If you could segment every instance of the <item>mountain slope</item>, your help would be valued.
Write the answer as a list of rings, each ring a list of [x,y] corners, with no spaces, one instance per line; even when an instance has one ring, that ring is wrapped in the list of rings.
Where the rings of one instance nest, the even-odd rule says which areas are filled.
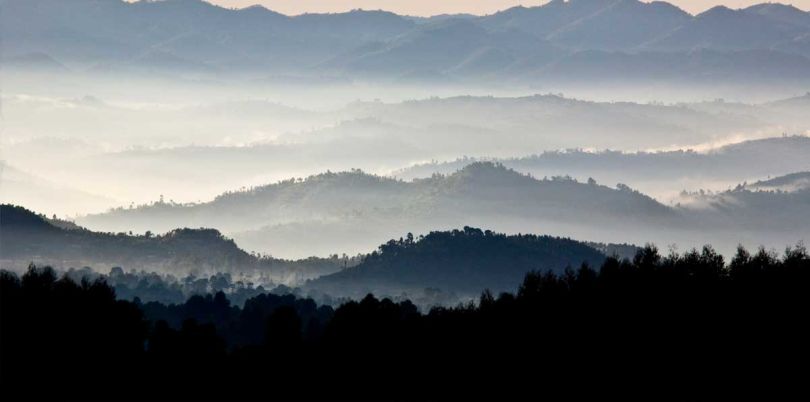
[[[242,69],[285,68],[302,63],[309,64],[322,61],[342,50],[355,46],[358,41],[387,39],[402,33],[415,25],[412,21],[390,13],[357,11],[339,14],[306,15],[290,17],[259,7],[232,9],[216,6],[201,0],[176,0],[127,2],[119,0],[102,1],[90,0],[4,0],[0,28],[8,54],[37,51],[46,53],[66,62],[87,66],[99,63],[125,64],[139,68],[145,61],[132,56],[156,51],[197,64],[238,67]]]
[[[493,215],[548,217],[559,220],[576,219],[582,209],[590,210],[590,219],[662,219],[672,212],[648,197],[633,191],[586,184],[566,179],[537,180],[491,163],[471,164],[450,175],[405,182],[356,171],[315,175],[303,180],[289,180],[248,190],[224,194],[207,203],[188,205],[161,203],[130,209],[117,209],[105,214],[92,215],[79,219],[82,224],[106,230],[160,231],[170,227],[218,227],[230,232],[255,228],[260,226],[304,221],[345,219],[355,217],[424,220],[449,219],[453,222],[482,214]]]
[[[810,28],[810,12],[803,11],[791,5],[769,2],[755,5],[745,8],[744,12],[751,14],[755,14],[763,16],[771,20],[776,22],[789,24],[797,26],[802,26]]]
[[[691,15],[676,7],[664,2],[645,3],[635,0],[622,0],[611,2],[607,2],[604,8],[592,14],[576,20],[548,35],[547,39],[554,43],[578,49],[630,50],[654,38],[668,34],[673,30],[691,20]]]
[[[805,171],[760,181],[750,184],[740,184],[736,188],[721,192],[701,191],[682,194],[681,208],[687,213],[692,214],[706,227],[716,226],[724,222],[733,222],[738,230],[765,233],[770,232],[775,237],[782,239],[784,246],[797,241],[806,241],[810,236],[810,175]]]
[[[288,261],[270,258],[259,258],[238,248],[234,241],[223,236],[216,229],[176,229],[161,235],[135,235],[94,232],[62,221],[51,221],[22,207],[2,203],[0,207],[0,246],[2,250],[0,261],[5,269],[23,269],[31,262],[41,265],[51,265],[61,268],[90,266],[102,270],[117,266],[127,269],[154,271],[182,276],[190,274],[201,275],[226,272],[234,274],[254,275],[278,282],[291,283],[338,270],[342,261],[323,259]]]
[[[537,7],[516,7],[483,17],[456,16],[416,19],[386,12],[357,10],[345,13],[287,16],[256,6],[243,9],[229,9],[198,0],[128,1],[118,0],[3,0],[0,18],[0,36],[4,37],[4,54],[13,59],[28,54],[46,54],[78,72],[143,73],[150,76],[217,77],[247,73],[251,77],[288,76],[321,77],[334,74],[348,79],[367,78],[451,82],[473,78],[525,84],[556,83],[559,76],[541,74],[552,62],[566,56],[584,60],[593,68],[579,72],[585,80],[608,76],[598,73],[601,62],[610,66],[612,58],[632,58],[624,67],[643,66],[630,71],[659,79],[673,79],[669,62],[686,59],[678,68],[690,67],[698,77],[718,69],[711,61],[691,58],[690,52],[703,49],[721,53],[716,58],[726,60],[715,79],[729,75],[729,80],[741,84],[750,74],[734,73],[738,69],[756,71],[774,81],[808,80],[807,74],[786,75],[761,61],[752,69],[735,52],[771,52],[772,57],[782,53],[810,58],[810,26],[805,12],[787,6],[764,4],[737,11],[719,6],[694,17],[667,3],[632,0],[556,0]],[[793,69],[801,68],[799,61],[782,56],[780,63],[793,63]],[[588,53],[573,55],[586,50],[607,52],[596,57]],[[676,53],[667,61],[659,53]],[[674,78],[694,79],[694,75]]]
[[[804,172],[799,172],[777,177],[771,179],[758,181],[744,186],[746,188],[754,191],[758,190],[767,191],[782,191],[789,192],[800,191],[810,189],[810,171],[806,171]]]
[[[91,211],[103,211],[116,204],[115,200],[69,187],[26,173],[0,160],[0,203],[6,203],[24,205],[37,210],[46,211],[50,214],[64,215],[80,209]]]
[[[744,10],[733,10],[723,6],[717,6],[694,17],[690,22],[679,27],[669,34],[648,42],[645,47],[658,50],[679,51],[701,48],[708,48],[716,50],[768,49],[780,43],[789,41],[802,34],[807,32],[807,27],[775,20],[770,16]]]
[[[704,151],[683,150],[651,152],[621,152],[608,150],[593,152],[579,150],[551,151],[529,156],[513,158],[463,158],[450,162],[421,164],[395,172],[393,176],[407,180],[428,177],[436,173],[449,174],[475,161],[490,160],[501,163],[524,174],[543,175],[562,175],[567,174],[584,179],[591,177],[602,183],[612,183],[624,181],[643,188],[656,189],[647,185],[666,186],[689,178],[713,182],[736,184],[742,179],[781,175],[787,173],[810,169],[810,161],[807,157],[810,152],[810,136],[789,136],[747,141],[714,148]]]
[[[482,25],[492,30],[515,29],[527,32],[542,38],[558,30],[575,21],[582,19],[618,2],[618,0],[599,1],[587,0],[576,0],[570,1],[556,0],[537,7],[528,7],[518,6],[479,19]]]
[[[397,295],[402,292],[422,291],[426,288],[435,288],[467,296],[476,295],[486,287],[494,292],[513,290],[515,285],[527,272],[551,270],[559,273],[568,266],[578,268],[581,263],[586,262],[593,266],[601,263],[605,256],[596,250],[582,243],[567,239],[546,236],[520,235],[510,236],[466,227],[462,230],[434,232],[415,240],[410,238],[391,241],[379,247],[379,251],[371,254],[359,265],[335,274],[325,276],[308,282],[304,289],[315,290],[334,295],[361,297],[368,293]]]
[[[500,70],[523,58],[532,58],[536,60],[551,60],[558,52],[554,47],[543,41],[517,31],[489,32],[471,20],[463,19],[452,19],[423,24],[383,45],[367,49],[354,49],[351,55],[342,55],[324,65],[329,68],[367,74],[401,74],[417,72],[454,72],[463,75],[487,73]]]
[[[509,232],[538,232],[568,234],[578,233],[589,239],[593,233],[600,233],[598,240],[607,241],[606,234],[614,224],[632,227],[657,224],[680,225],[675,211],[624,185],[612,188],[591,183],[582,183],[563,177],[539,180],[491,163],[477,163],[446,176],[438,176],[407,182],[367,174],[360,171],[321,174],[302,180],[291,180],[222,195],[207,203],[184,205],[161,202],[130,209],[116,209],[104,214],[90,215],[77,220],[83,225],[102,230],[162,231],[172,227],[218,227],[248,249],[286,256],[324,255],[343,252],[351,253],[366,252],[375,246],[380,238],[391,238],[405,232],[424,233],[433,230],[473,225]],[[296,240],[306,238],[305,244]]]

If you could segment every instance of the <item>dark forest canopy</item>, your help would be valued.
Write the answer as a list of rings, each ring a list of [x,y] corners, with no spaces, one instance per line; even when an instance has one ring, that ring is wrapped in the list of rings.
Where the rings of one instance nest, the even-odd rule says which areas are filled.
[[[0,274],[2,321],[2,382],[5,389],[24,390],[29,396],[96,397],[113,395],[143,398],[204,397],[258,398],[377,397],[483,396],[487,391],[502,396],[529,391],[538,397],[613,396],[657,398],[781,398],[802,395],[808,372],[800,363],[810,357],[806,341],[810,333],[803,320],[810,306],[810,256],[801,244],[778,256],[763,249],[752,254],[741,248],[728,263],[710,247],[663,257],[653,245],[642,248],[632,260],[606,259],[598,271],[585,265],[561,274],[534,272],[525,276],[516,293],[482,293],[478,303],[420,313],[413,304],[368,296],[333,309],[291,296],[261,295],[247,301],[244,308],[233,306],[223,294],[193,297],[180,306],[120,301],[105,282],[58,278],[52,269],[31,268],[22,278],[5,271]],[[47,377],[30,375],[48,366]],[[50,387],[40,386],[46,377]]]
[[[317,289],[328,294],[361,297],[369,292],[396,295],[400,292],[432,287],[465,295],[476,294],[486,287],[498,292],[511,290],[527,272],[535,270],[561,272],[567,267],[576,266],[585,263],[595,266],[600,265],[606,255],[588,245],[574,240],[549,236],[523,235],[508,235],[466,227],[462,230],[435,232],[415,239],[412,235],[387,242],[366,257],[359,265],[309,281],[304,289]]]
[[[292,288],[285,285],[277,285],[270,283],[252,281],[250,277],[236,277],[228,273],[217,273],[210,275],[198,275],[177,276],[166,273],[130,270],[126,271],[120,267],[112,267],[108,273],[100,273],[89,267],[66,269],[63,274],[77,282],[83,279],[91,280],[102,280],[114,288],[118,299],[130,301],[139,300],[144,303],[157,302],[164,304],[181,304],[191,297],[213,295],[221,292],[226,295],[232,304],[238,306],[243,306],[246,300],[261,294],[270,293],[280,295],[293,294],[301,297],[302,293],[299,288]],[[332,305],[339,302],[328,295],[319,294],[318,302],[323,304]]]

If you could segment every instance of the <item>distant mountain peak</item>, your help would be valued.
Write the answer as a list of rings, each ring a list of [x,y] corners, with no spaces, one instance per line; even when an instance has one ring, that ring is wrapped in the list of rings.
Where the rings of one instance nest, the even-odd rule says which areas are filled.
[[[810,171],[805,171],[803,172],[798,172],[759,181],[741,187],[745,189],[756,191],[758,190],[769,191],[783,191],[788,192],[805,190],[810,189]]]
[[[536,180],[528,176],[506,167],[499,162],[481,161],[476,161],[465,166],[459,170],[445,177],[441,183],[449,192],[460,191],[464,192],[471,191],[489,191],[486,189],[499,188],[521,188],[526,185],[537,184]]]
[[[161,236],[166,239],[184,239],[207,240],[221,240],[225,238],[219,230],[211,228],[201,228],[197,229],[185,228],[177,228]]]
[[[479,177],[484,176],[519,176],[523,177],[524,175],[512,169],[508,168],[499,162],[487,161],[476,161],[465,166],[452,175],[455,176]]]
[[[697,15],[696,14],[696,18],[705,18],[723,16],[730,16],[737,15],[738,11],[723,5],[718,5],[707,10]]]
[[[782,11],[799,12],[797,13],[807,14],[807,13],[791,4],[777,3],[767,2],[769,3],[762,3],[753,5],[748,7],[742,10],[749,11],[774,11],[778,10]]]
[[[257,4],[236,10],[241,13],[263,14],[274,15],[278,15],[283,16],[283,14],[279,13],[264,6],[260,4]]]

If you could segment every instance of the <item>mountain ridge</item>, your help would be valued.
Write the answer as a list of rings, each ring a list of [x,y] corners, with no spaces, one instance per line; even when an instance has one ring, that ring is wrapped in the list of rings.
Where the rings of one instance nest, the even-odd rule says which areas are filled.
[[[6,39],[6,53],[12,57],[39,52],[79,72],[101,71],[153,74],[159,72],[184,75],[225,76],[237,71],[259,76],[296,71],[315,76],[334,75],[356,79],[375,77],[397,80],[418,73],[448,76],[442,80],[482,78],[522,82],[551,82],[559,76],[544,74],[544,67],[583,51],[599,51],[630,56],[638,63],[654,63],[660,52],[673,52],[683,58],[696,49],[712,50],[727,63],[721,69],[722,74],[746,68],[754,75],[758,68],[773,69],[763,60],[747,59],[760,66],[747,66],[734,51],[770,51],[779,54],[801,56],[800,60],[783,57],[782,63],[793,63],[792,74],[763,74],[772,79],[807,82],[810,74],[801,74],[810,54],[810,24],[799,9],[765,5],[738,10],[715,8],[694,16],[666,3],[631,0],[551,2],[542,6],[511,8],[488,16],[439,18],[417,21],[412,18],[383,11],[356,10],[340,13],[287,16],[264,8],[227,9],[201,1],[126,2],[113,0],[101,3],[84,0],[5,0],[0,32]],[[711,60],[692,59],[689,63],[698,75],[717,67]],[[179,61],[167,67],[133,55],[152,54]],[[456,28],[430,32],[429,40],[402,43],[403,37],[415,39],[438,26],[452,26]],[[693,80],[694,76],[667,76],[667,80]],[[601,77],[596,70],[587,72],[595,78]],[[603,57],[587,61],[597,64]],[[619,66],[610,74],[621,74]],[[653,66],[663,72],[666,66]],[[743,83],[740,76],[732,81]]]
[[[646,205],[652,215],[668,215],[666,207],[639,193],[576,182],[569,179],[538,180],[490,162],[482,162],[469,165],[448,176],[438,176],[406,182],[387,177],[368,174],[359,170],[335,173],[328,172],[302,179],[291,179],[250,189],[224,194],[207,203],[184,205],[175,205],[162,202],[129,210],[121,208],[106,214],[86,216],[78,221],[90,225],[100,225],[106,219],[117,217],[140,216],[144,213],[166,211],[165,219],[174,214],[186,214],[187,219],[200,219],[204,220],[164,222],[168,226],[212,226],[233,230],[241,224],[256,225],[257,213],[265,221],[282,223],[296,216],[309,218],[345,216],[355,210],[373,211],[386,215],[399,211],[407,211],[418,216],[435,213],[440,210],[457,215],[461,213],[458,204],[459,200],[469,200],[470,204],[463,210],[483,208],[490,202],[510,202],[505,194],[515,197],[513,202],[533,199],[535,206],[544,205],[548,208],[570,208],[574,201],[594,207],[593,213],[621,212],[633,206]],[[614,207],[603,201],[612,198],[625,200]],[[246,216],[234,215],[235,211],[243,211]],[[127,229],[142,232],[144,227]],[[544,198],[533,198],[538,194],[545,194]],[[314,207],[316,212],[303,212]],[[573,195],[564,201],[569,191]],[[600,193],[600,197],[594,196],[591,192]]]
[[[513,289],[515,279],[523,276],[530,271],[544,271],[549,270],[560,273],[567,267],[577,267],[581,264],[599,265],[606,256],[590,246],[570,239],[547,236],[525,235],[506,235],[469,227],[462,230],[432,232],[416,239],[411,236],[397,241],[393,240],[381,246],[357,266],[307,282],[303,289],[314,289],[327,294],[361,298],[367,293],[384,294],[413,293],[429,288],[458,293],[463,297],[476,296],[483,289],[489,289],[496,293]]]
[[[7,204],[0,204],[0,243],[3,269],[23,270],[29,263],[65,268],[78,268],[90,266],[98,270],[119,266],[132,270],[142,270],[167,273],[175,275],[204,275],[214,273],[226,273],[263,276],[279,283],[288,283],[340,269],[343,261],[313,258],[294,261],[259,256],[245,252],[231,239],[224,237],[217,229],[204,229],[176,228],[159,235],[147,234],[108,233],[92,231],[69,222],[53,220],[37,214],[23,207]]]

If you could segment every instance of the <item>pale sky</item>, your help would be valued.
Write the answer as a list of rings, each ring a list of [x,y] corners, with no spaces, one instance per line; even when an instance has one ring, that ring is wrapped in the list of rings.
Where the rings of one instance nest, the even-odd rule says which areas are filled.
[[[532,6],[543,4],[544,0],[525,1],[519,0],[206,0],[219,5],[240,8],[252,5],[259,4],[275,11],[290,15],[295,15],[307,12],[340,12],[359,8],[367,10],[375,10],[382,9],[400,14],[425,16],[448,13],[459,13],[488,14],[517,5]],[[724,5],[731,8],[740,8],[759,3],[767,2],[767,0],[668,0],[674,4],[691,13],[698,13],[717,5]],[[810,0],[786,0],[782,3],[791,4],[804,10],[810,10]]]

